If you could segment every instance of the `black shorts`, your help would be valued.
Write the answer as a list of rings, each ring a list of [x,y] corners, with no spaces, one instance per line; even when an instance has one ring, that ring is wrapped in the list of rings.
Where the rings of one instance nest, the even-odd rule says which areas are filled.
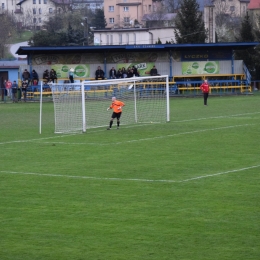
[[[121,116],[122,112],[117,113],[113,112],[112,116],[113,120],[114,118],[118,118],[116,119],[119,120]]]

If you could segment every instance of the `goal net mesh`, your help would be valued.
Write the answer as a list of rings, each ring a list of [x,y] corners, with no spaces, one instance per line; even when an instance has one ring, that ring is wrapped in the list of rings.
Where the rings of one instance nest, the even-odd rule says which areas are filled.
[[[169,121],[169,113],[168,109],[169,99],[169,95],[168,76],[156,76],[154,77],[141,77],[122,79],[91,81],[86,81],[82,83],[67,84],[53,84],[52,89],[55,117],[55,133],[61,133],[81,131],[91,128],[103,127],[108,126],[113,110],[106,110],[112,103],[111,98],[113,97],[125,103],[120,121],[120,125],[125,125],[137,123],[148,123],[152,122],[157,123]]]

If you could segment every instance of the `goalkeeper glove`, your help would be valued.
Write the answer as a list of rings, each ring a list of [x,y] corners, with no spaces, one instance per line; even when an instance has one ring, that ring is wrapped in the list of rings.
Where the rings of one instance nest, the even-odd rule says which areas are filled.
[[[109,106],[107,109],[107,112],[110,108]]]

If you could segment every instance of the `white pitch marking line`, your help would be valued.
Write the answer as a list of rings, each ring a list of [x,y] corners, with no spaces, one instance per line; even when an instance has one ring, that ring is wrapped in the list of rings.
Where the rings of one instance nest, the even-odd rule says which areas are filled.
[[[135,142],[153,140],[160,139],[164,138],[177,136],[191,134],[199,133],[208,131],[212,131],[226,129],[246,126],[253,125],[255,124],[246,124],[242,125],[238,125],[221,127],[209,129],[205,129],[187,132],[178,133],[169,135],[160,136],[147,138],[130,140],[113,143],[116,144],[131,143]],[[41,142],[47,144],[49,143],[56,144],[79,145],[93,145],[100,146],[111,145],[111,143],[77,143],[59,142]]]
[[[59,137],[59,135],[51,137],[41,138],[26,140],[20,140],[5,142],[0,143],[0,145],[6,144],[17,143],[29,142],[42,140],[46,140],[56,138],[60,138],[68,136],[78,135],[74,133],[75,134],[71,134],[61,135]]]
[[[74,135],[80,135],[78,134],[72,133],[74,134],[66,134],[58,136],[58,135],[50,137],[42,138],[27,140],[20,140],[5,142],[1,142],[0,145],[15,143],[19,143],[37,141],[51,139],[57,138],[61,138]],[[174,123],[184,122],[197,121],[211,119],[223,118],[227,118],[239,116],[251,115],[255,114],[259,114],[260,112],[256,112],[252,113],[236,114],[235,115],[225,116],[214,117],[204,118],[193,119],[176,121],[171,121]],[[98,130],[94,131],[88,131],[88,134],[93,133],[102,132],[105,130]],[[130,126],[124,127],[127,128],[135,127],[139,126],[146,125],[146,123],[144,124]],[[88,130],[90,130],[89,128]]]
[[[255,168],[259,168],[260,166],[260,165],[256,165],[247,167],[244,168],[238,169],[212,174],[201,176],[196,177],[188,179],[180,180],[181,181],[169,180],[161,180],[143,179],[131,178],[127,179],[121,178],[113,178],[105,177],[101,178],[101,177],[81,176],[66,175],[54,174],[47,174],[35,173],[25,172],[5,171],[0,171],[0,173],[12,174],[27,175],[41,176],[52,177],[62,177],[66,178],[83,179],[103,180],[116,181],[126,181],[147,182],[153,182],[174,183],[179,183],[188,182],[205,178],[213,177],[230,173],[239,172]]]
[[[193,131],[180,133],[173,134],[169,135],[154,137],[141,139],[131,140],[123,142],[118,142],[114,144],[118,144],[127,143],[143,141],[149,140],[158,139],[169,137],[172,137],[182,135],[198,133],[209,131],[212,131],[226,129],[238,127],[248,126],[251,125],[255,125],[253,124],[243,124],[245,125],[240,125],[228,126],[209,129],[205,129]]]
[[[250,115],[259,114],[260,112],[255,112],[253,113],[248,113],[238,114],[227,116],[220,116],[212,117],[204,118],[192,119],[182,120],[176,121],[172,121],[175,123],[184,122],[197,121],[211,119],[227,118],[233,117],[244,116]]]
[[[55,135],[56,136],[41,138],[26,140],[18,140],[3,142],[0,143],[0,145],[16,143],[32,142],[37,141],[46,140],[50,139],[61,138],[69,136],[78,135],[82,135],[82,133],[73,133],[71,134]],[[126,128],[138,127],[141,126],[146,125],[149,123],[146,123],[137,125],[129,126],[123,127]],[[87,133],[87,134],[91,134],[100,132],[104,132],[104,129],[101,130],[89,131]],[[54,143],[58,143],[60,142],[56,142]],[[64,143],[66,142],[62,142],[60,143]],[[92,129],[94,129],[93,127]],[[89,130],[91,129],[87,129]],[[150,126],[150,123],[149,124]]]
[[[225,174],[231,173],[238,172],[251,169],[260,167],[260,165],[255,165],[253,166],[252,166],[244,168],[232,170],[218,173],[206,175],[205,176],[201,176],[188,179],[180,181],[177,182],[187,182],[195,180],[198,180],[204,178],[212,177]]]

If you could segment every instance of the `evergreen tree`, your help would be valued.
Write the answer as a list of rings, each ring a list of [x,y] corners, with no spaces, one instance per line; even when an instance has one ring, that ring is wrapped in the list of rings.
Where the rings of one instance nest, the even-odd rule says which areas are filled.
[[[93,20],[92,21],[93,28],[94,26],[96,30],[103,29],[105,29],[106,25],[107,25],[106,20],[104,14],[104,10],[102,9],[97,9],[96,12],[96,14]]]
[[[247,12],[242,22],[240,32],[240,36],[239,34],[237,38],[236,36],[236,40],[242,42],[253,42],[255,37],[254,36],[253,31],[253,27],[250,16],[249,16],[248,12]]]
[[[258,44],[255,49],[255,58],[256,62],[255,67],[255,80],[260,80],[260,47]],[[253,20],[254,20],[254,28],[255,40],[259,42],[260,42],[260,16],[258,15],[256,15]]]
[[[73,44],[74,43],[74,39],[75,35],[74,34],[74,30],[73,30],[71,25],[69,22],[67,34],[68,38],[68,42],[69,44],[72,43]]]
[[[155,42],[155,44],[162,44],[162,43],[159,37],[158,36],[158,41]]]
[[[40,31],[36,33],[35,33],[31,39],[29,41],[29,45],[34,46],[65,46],[67,42],[67,37],[66,33],[62,32],[56,33],[45,31]]]
[[[235,52],[235,58],[241,60],[243,60],[253,78],[255,78],[255,65],[257,60],[256,59],[256,52],[254,48],[249,48],[245,50],[239,50]],[[247,13],[244,18],[241,25],[240,33],[236,38],[238,42],[253,42],[254,40],[253,26],[251,20],[251,19],[247,11]]]
[[[196,0],[182,0],[180,7],[180,9],[178,10],[175,23],[176,29],[174,29],[176,43],[205,43],[205,42],[207,38],[207,31],[205,28],[202,12],[199,9],[199,5]]]

